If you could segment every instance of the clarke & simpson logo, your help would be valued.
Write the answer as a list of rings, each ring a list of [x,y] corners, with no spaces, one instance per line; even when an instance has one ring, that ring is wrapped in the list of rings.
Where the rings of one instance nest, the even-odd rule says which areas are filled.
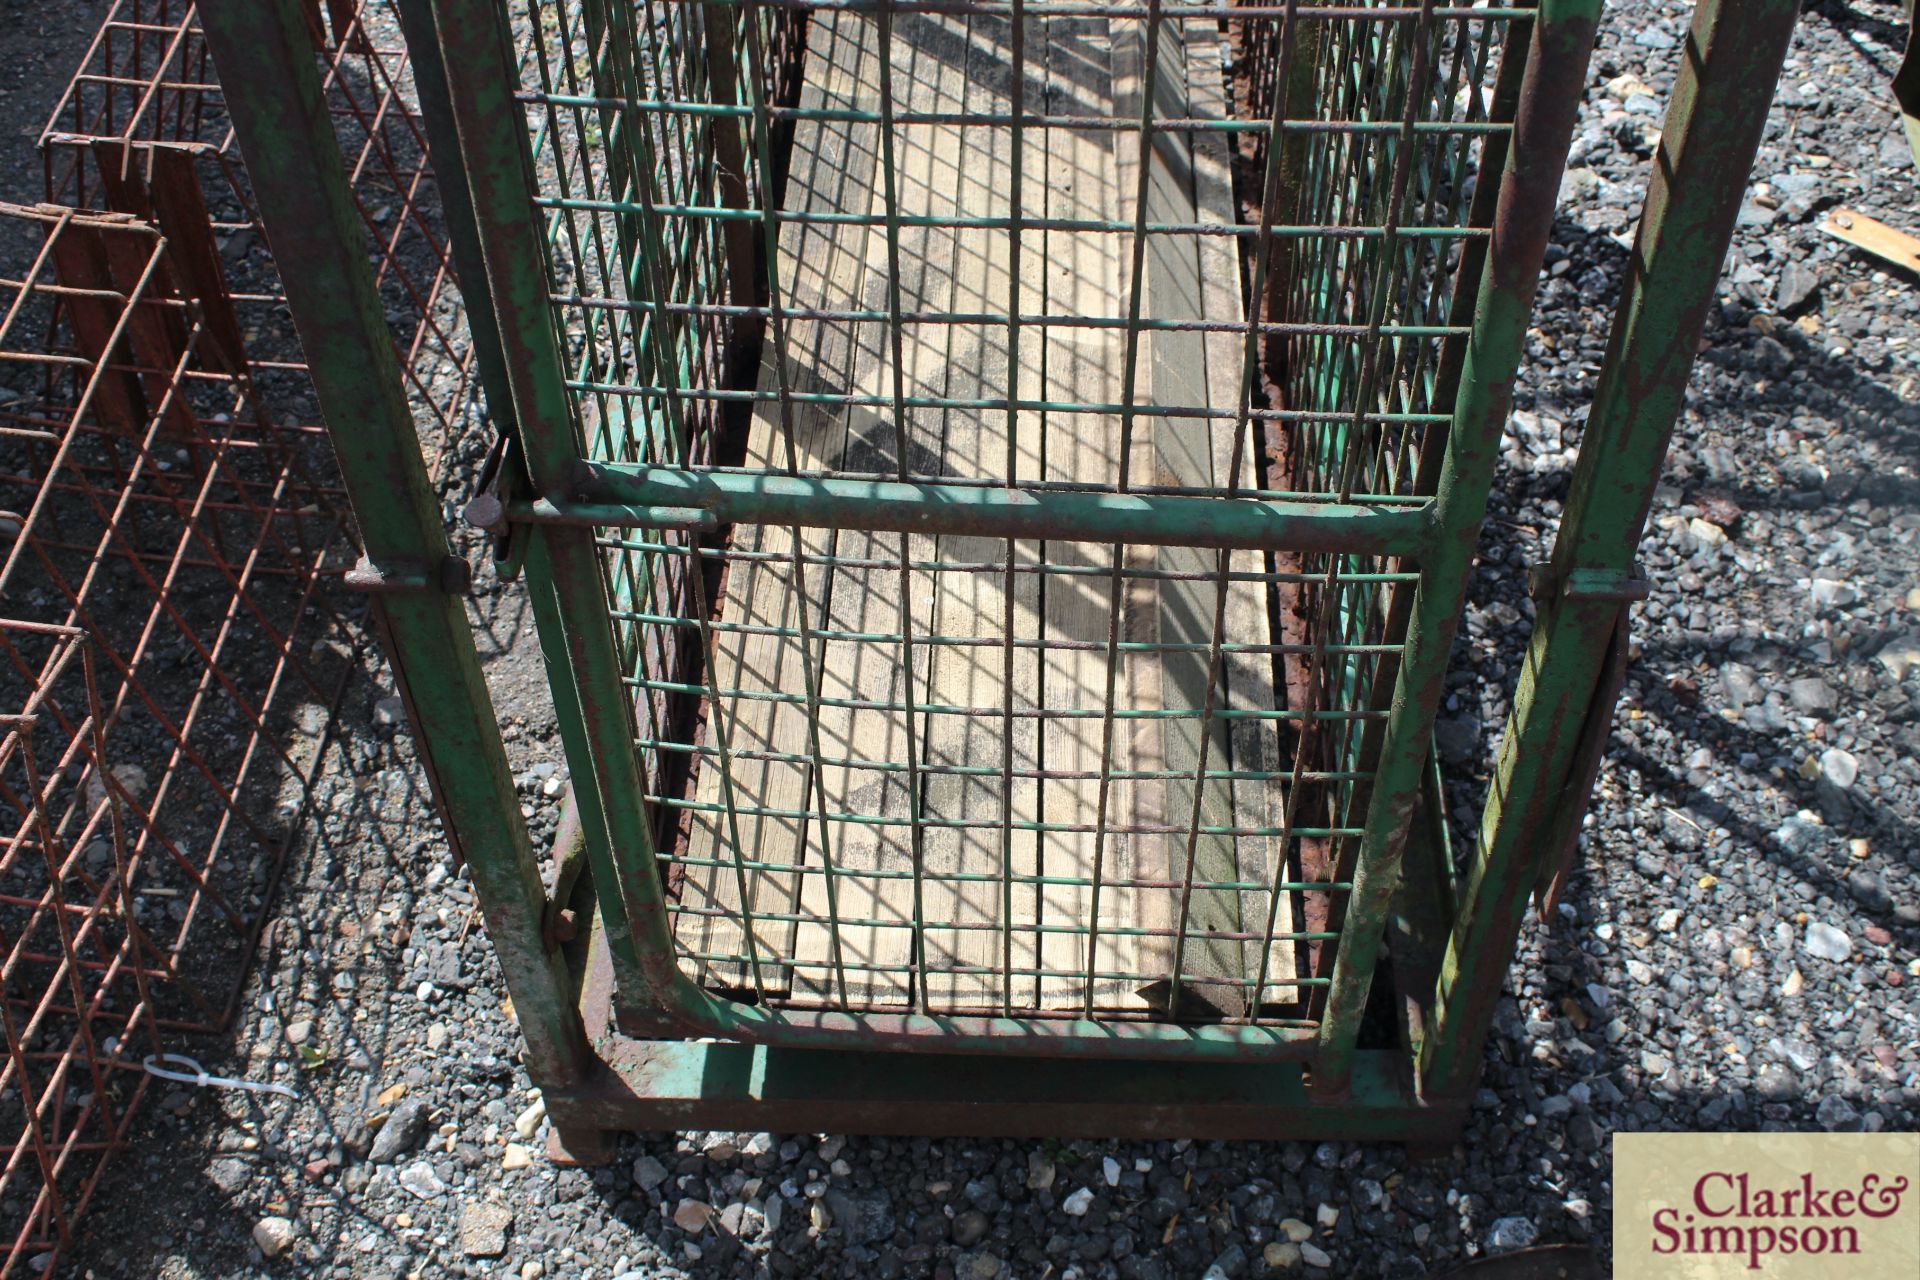
[[[1619,1275],[1700,1278],[1764,1275],[1768,1277],[1884,1277],[1920,1275],[1920,1135],[1747,1134],[1619,1134],[1615,1136],[1615,1266]]]
[[[1912,1183],[1907,1176],[1885,1177],[1869,1172],[1853,1187],[1823,1187],[1812,1172],[1803,1172],[1797,1184],[1782,1188],[1754,1187],[1750,1174],[1715,1171],[1704,1174],[1693,1185],[1690,1208],[1661,1207],[1652,1214],[1655,1255],[1729,1255],[1745,1257],[1748,1270],[1760,1270],[1765,1258],[1800,1254],[1862,1256],[1859,1218],[1882,1220],[1897,1215]]]

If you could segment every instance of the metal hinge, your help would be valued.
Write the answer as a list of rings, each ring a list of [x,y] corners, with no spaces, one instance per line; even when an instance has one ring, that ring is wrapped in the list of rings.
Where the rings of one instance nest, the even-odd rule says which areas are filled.
[[[491,535],[492,557],[497,576],[508,581],[517,577],[525,557],[525,529],[510,523],[507,517],[507,501],[518,497],[520,468],[510,463],[512,439],[502,431],[490,448],[476,482],[475,495],[463,508],[462,516],[470,526]]]

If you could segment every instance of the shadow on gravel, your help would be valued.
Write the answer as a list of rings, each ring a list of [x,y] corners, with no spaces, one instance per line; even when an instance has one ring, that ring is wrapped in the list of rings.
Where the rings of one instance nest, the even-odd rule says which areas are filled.
[[[394,760],[394,736],[405,732],[382,724],[374,709],[385,688],[383,679],[360,679],[350,688],[317,795],[314,827],[289,862],[280,905],[264,933],[241,1015],[227,1033],[174,1039],[168,1048],[191,1055],[211,1074],[293,1086],[299,1098],[153,1082],[159,1097],[142,1116],[128,1155],[111,1167],[94,1212],[86,1221],[76,1262],[102,1275],[154,1276],[239,1274],[246,1270],[253,1217],[235,1213],[240,1188],[253,1215],[278,1214],[301,1220],[303,1240],[317,1247],[316,1267],[339,1262],[343,1242],[387,1230],[340,1191],[367,1180],[368,1117],[381,1109],[375,1091],[394,1080],[405,1055],[395,1037],[396,1014],[412,999],[404,951],[422,866],[440,858],[422,855],[440,836],[422,780]]]
[[[1738,510],[1731,529],[1745,513],[1764,512],[1787,524],[1870,503],[1875,523],[1920,525],[1920,406],[1904,400],[1842,356],[1837,358],[1790,326],[1734,328],[1720,323],[1702,360],[1726,370],[1762,371],[1762,377],[1700,379],[1689,404],[1710,418],[1755,424],[1795,440],[1804,419],[1825,424],[1829,441],[1845,442],[1852,469],[1830,469],[1791,453],[1767,460],[1776,483],[1729,484],[1713,473],[1726,462],[1709,456],[1680,486],[1687,501],[1729,498]],[[1849,678],[1887,644],[1913,631],[1896,616],[1893,624],[1856,626],[1833,637],[1846,647],[1824,658],[1792,637],[1755,633],[1764,619],[1747,617],[1736,636],[1718,630],[1700,643],[1677,643],[1671,635],[1644,638],[1631,671],[1643,687],[1639,705],[1682,742],[1712,749],[1717,777],[1724,779],[1736,763],[1745,773],[1757,773],[1793,807],[1818,812],[1830,827],[1871,838],[1877,847],[1920,855],[1920,828],[1911,816],[1868,794],[1867,781],[1892,761],[1862,761],[1861,783],[1845,791],[1801,773],[1785,750],[1798,730],[1766,715],[1727,716],[1710,708],[1692,673],[1713,677],[1730,661],[1757,662],[1783,680],[1797,670],[1821,671],[1837,685],[1836,706],[1818,717],[1825,724],[1854,709],[1886,723],[1893,752],[1920,752],[1920,722],[1897,683],[1869,696],[1874,684]],[[1640,771],[1657,791],[1731,833],[1735,848],[1758,852],[1840,899],[1849,893],[1845,877],[1803,853],[1793,837],[1742,819],[1731,805],[1700,790],[1701,782],[1640,750],[1618,750],[1617,762]],[[1915,942],[1920,921],[1913,904],[1855,890],[1852,897],[1874,922]],[[1806,581],[1770,584],[1798,596],[1786,612],[1811,619],[1821,612],[1806,600]],[[1862,577],[1880,566],[1855,564]],[[1871,558],[1875,549],[1863,545],[1856,555]],[[1849,576],[1845,562],[1828,572]],[[1819,573],[1818,559],[1803,571]],[[1831,463],[1839,450],[1822,453]]]

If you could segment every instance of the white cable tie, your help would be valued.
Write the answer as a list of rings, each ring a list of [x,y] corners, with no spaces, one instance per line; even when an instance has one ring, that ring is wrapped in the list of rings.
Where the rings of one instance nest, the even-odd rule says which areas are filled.
[[[299,1096],[296,1089],[276,1082],[260,1082],[210,1074],[193,1058],[175,1052],[146,1056],[143,1065],[148,1074],[169,1081],[197,1086],[238,1090],[256,1093],[272,1093],[295,1098]],[[176,1064],[187,1069],[183,1071],[157,1065],[162,1062]]]

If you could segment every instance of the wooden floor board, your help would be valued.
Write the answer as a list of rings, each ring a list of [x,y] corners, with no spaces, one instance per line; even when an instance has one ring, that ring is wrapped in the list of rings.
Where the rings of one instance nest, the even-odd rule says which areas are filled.
[[[1106,544],[1053,541],[1044,546],[1048,562],[1094,573],[1048,575],[1044,587],[1045,639],[1104,647],[1046,649],[1042,674],[1045,705],[1055,711],[1099,712],[1107,705],[1107,643],[1113,610],[1112,547]],[[1050,18],[1045,66],[1048,112],[1107,115],[1114,111],[1109,21],[1098,17]],[[1049,230],[1046,243],[1045,310],[1051,314],[1114,315],[1121,288],[1120,237],[1084,231]],[[1047,781],[1042,812],[1049,825],[1081,825],[1099,821],[1104,729],[1098,718],[1056,717],[1044,725],[1042,750],[1047,771],[1081,776]],[[1095,207],[1106,220],[1117,216],[1119,178],[1111,133],[1051,129],[1045,133],[1049,219],[1085,215],[1076,211]],[[1118,400],[1122,338],[1117,330],[1049,327],[1042,344],[1048,388],[1054,400],[1110,403]],[[1098,973],[1133,971],[1134,944],[1117,929],[1131,920],[1130,889],[1049,883],[1036,892],[1038,921],[1094,927],[1092,968]],[[1051,413],[1046,418],[1046,479],[1115,484],[1119,465],[1119,421],[1111,415]],[[1122,983],[1082,978],[1089,966],[1089,942],[1073,932],[1048,931],[1039,950],[1049,976],[1039,984],[1042,1004],[1058,1008],[1092,1001],[1097,1009],[1132,1003]],[[1131,851],[1125,837],[1088,831],[1048,831],[1039,843],[1039,871],[1049,877],[1112,880],[1129,878]],[[1108,821],[1118,826],[1132,788],[1124,783],[1108,789]],[[1116,703],[1129,696],[1124,680],[1114,691]]]
[[[1007,890],[1013,870],[1033,864],[1034,831],[996,825],[930,826],[922,855],[928,875],[968,878],[929,881],[924,894],[928,955],[928,1004],[932,1009],[1011,1008],[1018,997],[1003,976],[1010,968],[1033,968],[1033,932]],[[944,822],[1034,822],[1038,815],[1036,720],[1031,717],[929,715],[925,726],[926,816]],[[1038,659],[1031,650],[997,645],[940,645],[929,653],[931,700],[940,705],[1032,711],[1038,704]],[[1008,631],[1008,579],[1005,574],[955,571],[931,575],[935,631],[950,639],[996,641]],[[1008,217],[1012,198],[1012,133],[1007,128],[948,129],[947,135],[966,161],[958,168],[957,207],[976,215]],[[1011,301],[1011,234],[968,227],[957,232],[951,309],[977,313],[1004,311]],[[958,399],[995,399],[1008,394],[1011,366],[1007,330],[1000,326],[942,326],[949,337],[944,394]],[[975,115],[1008,113],[1012,105],[1011,26],[1001,17],[978,15],[971,19],[966,57],[965,111]],[[956,410],[943,414],[942,471],[962,477],[1006,468],[1008,423],[1002,411]],[[936,540],[935,560],[957,564],[997,563],[1008,554],[1005,540],[945,534]],[[1040,585],[1033,574],[1012,575],[1012,624],[1015,634],[1035,634]],[[1039,443],[1036,423],[1022,423],[1016,467],[1029,476],[1037,474]],[[1023,176],[1022,205],[1031,214],[1044,208],[1044,186]],[[998,766],[1009,743],[1014,777],[937,771]],[[1016,543],[1013,554],[1031,564],[1037,548]],[[1021,357],[1037,365],[1030,339]],[[1029,392],[1037,385],[1031,369],[1022,379]],[[1035,274],[1034,264],[1022,262],[1023,278]]]
[[[1198,134],[1193,141],[1194,205],[1199,222],[1234,223],[1229,145],[1220,134]],[[1197,238],[1204,315],[1242,320],[1240,274],[1235,243],[1225,236]],[[1239,411],[1248,396],[1244,334],[1214,331],[1206,336],[1207,405]],[[1225,658],[1226,705],[1236,710],[1271,712],[1277,708],[1274,659],[1266,654],[1230,653]],[[1260,430],[1252,420],[1217,426],[1209,433],[1214,483],[1224,489],[1234,479],[1244,488],[1254,485]],[[1225,638],[1251,646],[1273,643],[1267,585],[1243,579],[1229,584],[1225,614]],[[1192,113],[1204,119],[1226,119],[1230,100],[1216,44],[1190,41],[1185,52]],[[1231,720],[1228,736],[1233,770],[1274,774],[1283,768],[1279,731],[1276,721],[1244,717]],[[1278,828],[1282,817],[1284,788],[1279,780],[1235,780],[1232,805],[1237,826]],[[1281,850],[1278,838],[1242,835],[1236,842],[1236,874],[1242,882],[1273,884]],[[1294,897],[1282,894],[1274,904],[1272,891],[1246,890],[1238,896],[1241,929],[1263,933],[1271,904],[1277,934],[1295,928]],[[1294,975],[1292,945],[1276,942],[1267,956],[1267,999],[1291,1000],[1297,993],[1283,983]],[[1272,570],[1271,557],[1244,549],[1229,555],[1230,572],[1247,574]],[[1242,951],[1242,971],[1251,979],[1260,975],[1260,943],[1248,943]],[[1237,436],[1239,457],[1237,473],[1233,462]]]
[[[1174,775],[1164,785],[1158,817],[1179,830],[1155,842],[1169,879],[1204,884],[1232,881],[1237,859],[1233,837],[1183,832],[1190,826],[1231,826],[1234,818],[1231,784],[1217,779],[1195,784],[1196,771],[1224,769],[1230,757],[1225,718],[1203,719],[1206,706],[1226,704],[1219,674],[1206,649],[1213,637],[1219,585],[1203,577],[1165,578],[1149,594],[1156,638],[1163,644],[1191,647],[1165,652],[1158,664],[1160,708],[1188,713],[1184,718],[1161,720],[1161,765]],[[1185,916],[1186,942],[1153,956],[1169,976],[1177,958],[1183,974],[1237,979],[1244,969],[1239,943],[1203,935],[1239,932],[1238,895],[1202,887],[1159,896],[1153,923],[1177,927]],[[1157,320],[1206,319],[1197,238],[1157,236],[1147,241],[1144,313]],[[1207,488],[1219,486],[1211,442],[1223,429],[1211,419],[1149,416],[1151,481],[1155,484]],[[1155,404],[1200,405],[1209,403],[1208,334],[1160,330],[1143,336],[1150,400]],[[1192,221],[1196,206],[1191,135],[1163,133],[1155,137],[1146,191],[1150,222]],[[1181,24],[1162,24],[1156,49],[1155,114],[1162,119],[1190,116],[1185,33]],[[1115,46],[1117,61],[1129,65],[1124,107],[1135,112],[1144,86],[1144,24],[1136,22]],[[1152,563],[1169,574],[1204,575],[1218,571],[1219,554],[1209,549],[1167,546],[1155,549]],[[1244,1013],[1232,987],[1195,987],[1190,994],[1225,1014]]]
[[[916,920],[931,921],[925,888],[916,909],[912,872],[916,864],[909,820],[915,807],[907,771],[828,766],[821,771],[830,810],[885,819],[884,825],[851,820],[833,824],[840,891],[838,936],[846,969],[846,998],[863,1003],[902,1004],[912,992]],[[967,110],[967,17],[912,14],[897,17],[889,61],[894,112],[952,112]],[[924,574],[835,565],[828,585],[831,628],[866,635],[930,634],[934,612],[932,586]],[[895,195],[900,211],[951,219],[962,213],[964,143],[957,125],[913,124],[894,127]],[[827,644],[824,668],[831,697],[871,703],[927,704],[933,664],[925,647],[912,652],[912,686],[899,644],[842,639]],[[854,410],[842,470],[886,474],[897,471],[903,447],[910,472],[941,470],[944,438],[955,412],[909,408],[903,433],[890,407]],[[951,227],[903,226],[897,230],[901,313],[953,311],[960,263],[959,233]],[[823,749],[831,756],[904,763],[923,748],[927,718],[896,709],[828,707],[821,714]],[[899,354],[900,390],[907,398],[949,396],[955,325],[904,324]],[[828,972],[834,930],[826,923],[824,882],[808,885],[796,948],[797,980],[815,994],[827,994],[814,980]],[[834,554],[853,559],[926,561],[934,552],[934,538],[848,529],[838,532]],[[895,356],[885,325],[864,325],[853,389],[859,395],[893,396]],[[888,310],[887,279],[895,260],[883,229],[868,240],[865,306]],[[877,179],[870,208],[874,215],[886,214],[886,183]],[[922,813],[929,780],[919,778]],[[926,866],[925,834],[919,864]]]
[[[809,817],[740,819],[741,844],[756,861],[841,870],[830,914],[825,876],[757,872],[748,891],[754,909],[801,916],[755,927],[762,951],[792,963],[762,967],[769,991],[868,1005],[908,1002],[916,965],[925,963],[927,1008],[1142,1008],[1155,1002],[1142,988],[1172,972],[1172,942],[1143,943],[1131,930],[1171,928],[1180,892],[1115,883],[1143,876],[1179,880],[1187,859],[1186,835],[1007,831],[1002,823],[1095,824],[1106,730],[1098,714],[1108,701],[1106,643],[1115,613],[1110,544],[1016,543],[1015,568],[1045,561],[1089,573],[921,572],[845,564],[808,570],[813,625],[855,633],[993,641],[1007,634],[1080,648],[951,644],[915,647],[911,691],[898,643],[831,639],[812,656],[826,699],[1055,712],[1051,715],[945,715],[827,705],[817,720],[823,766],[736,760],[730,772],[735,802],[805,812]],[[899,366],[905,395],[973,400],[1119,401],[1126,337],[1118,328],[1025,327],[1015,377],[1004,325],[906,323]],[[1174,779],[1111,782],[1106,822],[1187,824],[1196,803],[1203,826],[1268,826],[1279,814],[1277,785],[1190,777],[1201,761],[1199,719],[1116,721],[1112,767],[1176,772]],[[896,111],[1005,115],[1012,107],[1011,31],[1004,16],[899,15],[888,60]],[[1063,116],[1138,112],[1141,23],[1085,17],[1029,18],[1025,110]],[[895,126],[896,195],[904,215],[1005,217],[1011,205],[1011,130],[948,123]],[[1136,134],[1074,129],[1026,130],[1022,210],[1052,219],[1131,220],[1140,155]],[[900,227],[901,310],[1004,314],[1012,300],[1011,240],[1004,228]],[[885,228],[788,225],[778,263],[787,305],[886,311],[889,255]],[[1022,237],[1020,311],[1124,316],[1127,236],[1052,228]],[[877,127],[804,121],[797,128],[787,206],[823,212],[885,212]],[[1231,237],[1154,237],[1149,243],[1143,314],[1159,319],[1240,318],[1238,267]],[[891,398],[896,360],[882,323],[791,322],[787,370],[794,390]],[[1117,415],[1022,411],[1014,423],[1018,478],[1112,485],[1119,477],[1121,421]],[[1187,332],[1143,336],[1138,401],[1234,407],[1239,395],[1241,336]],[[1154,222],[1233,221],[1226,144],[1208,135],[1162,133],[1150,163],[1147,216]],[[1004,409],[908,410],[907,468],[965,479],[1004,477],[1009,443]],[[1232,458],[1232,423],[1140,413],[1134,424],[1133,482],[1225,487]],[[795,408],[799,465],[891,474],[901,456],[891,405]],[[816,14],[804,92],[809,103],[877,108],[881,57],[873,17]],[[1271,900],[1266,891],[1195,890],[1190,900],[1185,973],[1237,978],[1258,968],[1254,945],[1207,935],[1261,927]],[[1214,581],[1133,578],[1118,603],[1122,638],[1205,645],[1213,633]],[[1004,565],[1005,540],[846,531],[803,531],[801,549],[858,559]],[[1207,653],[1123,655],[1112,694],[1118,707],[1199,709],[1208,697]],[[1159,115],[1225,113],[1216,39],[1186,39],[1169,23],[1157,56]],[[733,637],[720,643],[714,671],[722,687],[803,692],[804,651],[796,637]],[[734,569],[723,593],[721,616],[793,629],[802,606],[790,565],[778,560]],[[722,701],[734,748],[805,754],[811,747],[805,708],[762,700]],[[685,901],[737,913],[739,900],[724,812],[699,815],[692,853],[722,865],[689,868]],[[1279,747],[1271,722],[1218,719],[1207,747],[1207,769],[1273,770]],[[1194,844],[1195,879],[1262,882],[1271,872],[1267,840],[1202,834]],[[1214,682],[1217,707],[1272,708],[1272,665],[1264,655],[1229,655]],[[1243,582],[1225,594],[1226,639],[1267,643],[1265,587]],[[915,904],[908,776],[845,761],[906,761],[910,741],[922,765],[920,864],[929,876]],[[779,406],[762,404],[753,424],[748,465],[783,468],[788,453]],[[1212,574],[1215,552],[1151,547],[1126,549],[1128,567]],[[744,937],[736,922],[683,916],[682,940],[693,949],[738,953]],[[735,544],[789,556],[793,530],[742,526]],[[719,986],[747,985],[744,965],[709,964],[699,976]],[[720,771],[707,762],[697,794],[706,806],[723,806]],[[1290,948],[1275,947],[1272,982],[1291,977]],[[1088,921],[1099,930],[1092,966],[1117,977],[1089,981]],[[1221,1013],[1232,987],[1197,987]],[[1034,877],[1093,879],[1103,886],[1030,883]],[[1011,741],[1012,794],[996,771]],[[1233,554],[1236,571],[1263,567],[1257,553]],[[778,388],[771,350],[760,388]],[[1005,963],[1046,976],[1004,979]],[[1241,483],[1251,478],[1252,447],[1242,449]],[[835,820],[813,818],[820,790]]]
[[[786,207],[812,212],[866,212],[872,204],[878,132],[871,124],[808,121],[797,129],[786,190]],[[784,306],[839,308],[860,290],[867,271],[868,227],[804,222],[783,227],[778,267]],[[791,527],[755,525],[738,528],[734,546],[771,557],[735,564],[726,579],[720,614],[729,622],[797,630],[803,603],[791,559],[796,545]],[[875,41],[868,15],[836,11],[817,16],[810,34],[802,103],[816,108],[850,108],[870,103],[877,92]],[[777,392],[784,359],[789,390],[800,393],[843,392],[854,383],[858,325],[842,321],[788,320],[783,344],[768,343],[760,377],[761,389]],[[848,412],[838,407],[799,403],[792,407],[793,453],[789,453],[786,415],[778,404],[761,403],[750,431],[745,464],[770,469],[820,467],[844,451]],[[716,686],[746,693],[806,693],[807,653],[795,637],[722,632],[712,664]],[[725,912],[716,916],[682,915],[681,938],[694,954],[739,955],[746,948],[737,875],[730,866],[695,866],[687,874],[682,905]],[[745,697],[724,698],[708,714],[725,716],[732,750],[803,754],[809,749],[806,706]],[[735,807],[815,813],[812,773],[804,764],[736,759],[728,771]],[[805,818],[741,817],[738,847],[743,857],[760,862],[819,866],[819,824]],[[696,799],[708,809],[697,812],[689,848],[694,858],[729,862],[736,846],[728,829],[722,771],[710,757],[701,770]],[[803,905],[802,881],[820,877],[761,870],[749,873],[747,905],[754,912],[798,915]],[[755,937],[764,955],[792,958],[796,931],[793,922],[756,921]],[[745,964],[718,961],[700,966],[696,975],[713,986],[744,987],[752,982]],[[823,569],[804,569],[810,622],[820,627]],[[803,555],[824,554],[832,545],[829,531],[802,530],[798,547]],[[783,965],[762,965],[769,991],[786,991],[790,979]]]

